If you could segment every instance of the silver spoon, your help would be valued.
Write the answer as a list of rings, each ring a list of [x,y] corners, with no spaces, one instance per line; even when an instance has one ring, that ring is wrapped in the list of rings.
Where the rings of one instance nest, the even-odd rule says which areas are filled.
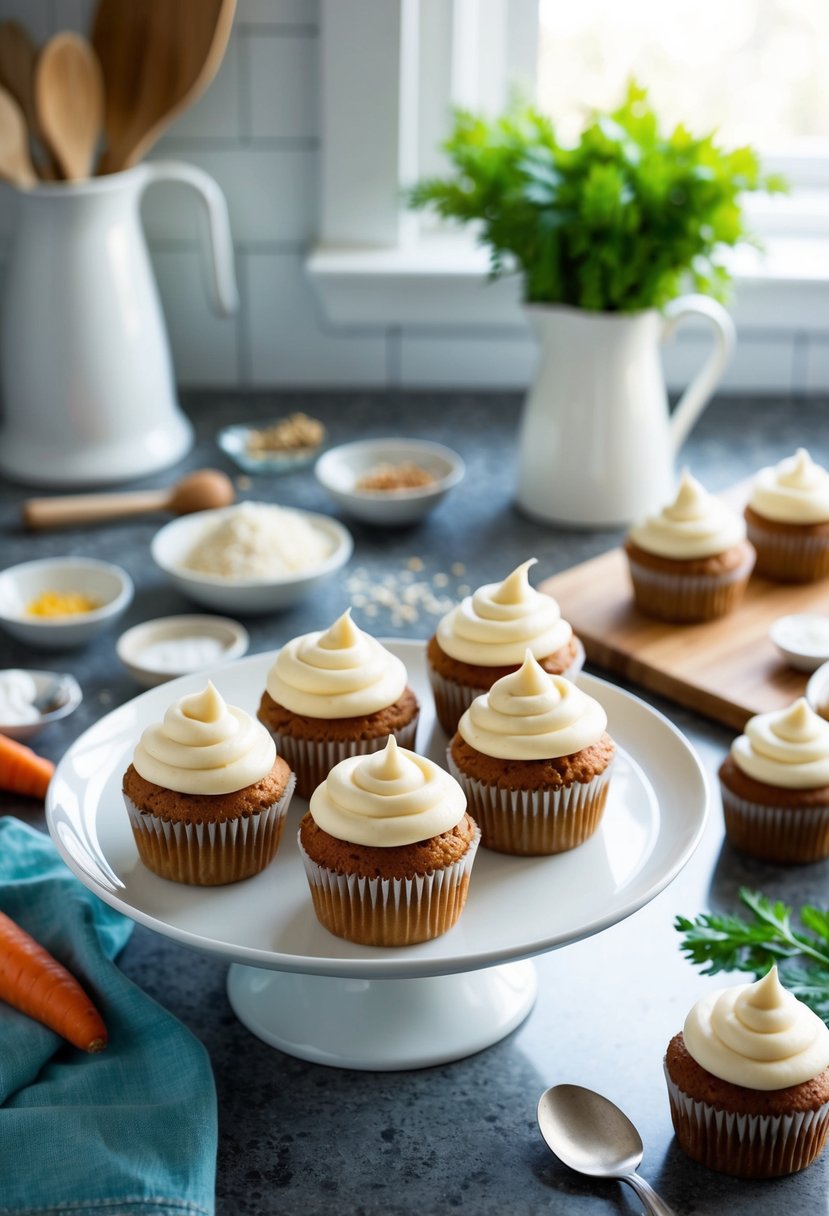
[[[571,1169],[589,1176],[624,1181],[633,1188],[650,1216],[676,1216],[673,1211],[636,1172],[643,1156],[643,1144],[639,1133],[625,1114],[608,1099],[593,1091],[576,1085],[563,1084],[549,1088],[540,1098],[537,1110],[537,1119],[542,1136],[553,1153]]]

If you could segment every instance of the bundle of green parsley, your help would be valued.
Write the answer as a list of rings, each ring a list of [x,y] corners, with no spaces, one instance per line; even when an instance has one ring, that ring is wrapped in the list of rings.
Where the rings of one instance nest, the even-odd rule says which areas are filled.
[[[758,980],[775,964],[784,986],[829,1024],[829,909],[806,905],[801,907],[795,920],[792,908],[743,887],[739,892],[740,899],[750,912],[750,917],[718,913],[704,913],[691,920],[681,916],[675,917],[674,926],[683,936],[680,948],[691,962],[702,967],[705,975],[738,971],[751,973]]]

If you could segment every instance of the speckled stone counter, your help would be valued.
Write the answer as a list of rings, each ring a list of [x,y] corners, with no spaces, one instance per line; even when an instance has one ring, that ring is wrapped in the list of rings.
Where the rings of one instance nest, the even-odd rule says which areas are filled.
[[[692,739],[711,781],[711,812],[701,845],[679,876],[645,908],[597,936],[536,958],[540,995],[526,1022],[500,1043],[472,1057],[445,1066],[403,1073],[350,1072],[305,1063],[264,1045],[238,1022],[227,1002],[224,964],[137,926],[119,961],[126,974],[184,1022],[207,1045],[220,1097],[216,1211],[221,1216],[345,1216],[426,1216],[458,1210],[479,1216],[622,1213],[640,1210],[623,1186],[584,1180],[554,1160],[536,1131],[535,1108],[540,1093],[552,1083],[567,1081],[597,1088],[619,1103],[636,1123],[646,1144],[642,1172],[681,1216],[771,1216],[787,1209],[802,1216],[827,1216],[829,1155],[800,1175],[764,1183],[746,1183],[711,1173],[689,1161],[674,1144],[662,1071],[663,1051],[691,1005],[711,984],[681,957],[672,918],[712,908],[735,909],[741,883],[794,904],[828,901],[829,864],[779,868],[742,859],[725,843],[715,773],[731,733],[666,701],[642,694]],[[135,487],[166,485],[186,470],[211,464],[239,475],[215,447],[215,432],[228,421],[270,420],[300,407],[326,421],[331,443],[372,435],[424,436],[459,450],[467,465],[466,479],[423,525],[399,532],[351,524],[356,550],[349,565],[312,599],[290,611],[247,619],[252,653],[270,650],[297,633],[326,626],[364,587],[423,563],[416,576],[445,594],[499,578],[527,556],[538,557],[535,582],[603,551],[619,541],[618,533],[563,531],[530,523],[512,506],[512,462],[520,400],[510,395],[372,394],[283,394],[276,396],[197,395],[185,402],[197,429],[197,442],[186,462]],[[154,568],[148,548],[160,516],[32,536],[19,528],[19,503],[35,491],[0,483],[0,541],[3,564],[69,552],[115,561],[127,568],[136,583],[136,598],[123,621],[84,650],[61,653],[32,652],[0,636],[0,664],[72,670],[84,688],[85,702],[72,717],[41,734],[36,746],[55,760],[89,724],[139,691],[114,655],[119,630],[148,618],[195,610]],[[826,402],[724,399],[712,403],[681,455],[710,489],[719,490],[805,444],[824,465],[829,462]],[[334,513],[309,469],[241,483],[240,496]],[[422,609],[415,621],[368,597],[354,617],[378,636],[427,637],[436,618]],[[0,794],[0,810],[43,828],[43,816],[33,803]]]

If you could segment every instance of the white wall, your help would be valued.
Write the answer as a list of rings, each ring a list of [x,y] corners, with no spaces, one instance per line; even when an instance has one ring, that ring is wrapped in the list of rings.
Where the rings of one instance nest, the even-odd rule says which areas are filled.
[[[224,63],[209,90],[154,149],[153,157],[178,158],[200,166],[216,179],[228,197],[242,304],[238,317],[228,320],[214,317],[207,302],[198,217],[190,191],[174,186],[154,186],[145,203],[146,225],[168,323],[178,379],[185,387],[377,386],[521,387],[531,374],[535,349],[527,332],[520,328],[460,329],[417,327],[336,327],[327,322],[305,272],[304,257],[317,229],[319,152],[318,79],[319,11],[317,0],[239,0],[234,30]],[[817,331],[780,335],[772,329],[742,336],[725,388],[792,393],[826,390],[829,385],[829,335]],[[0,0],[0,19],[16,17],[41,41],[58,28],[88,29],[91,0]],[[680,387],[704,354],[705,344],[693,332],[676,340],[666,351],[666,369],[670,387]],[[13,236],[13,199],[11,189],[0,185],[0,254],[6,255]]]

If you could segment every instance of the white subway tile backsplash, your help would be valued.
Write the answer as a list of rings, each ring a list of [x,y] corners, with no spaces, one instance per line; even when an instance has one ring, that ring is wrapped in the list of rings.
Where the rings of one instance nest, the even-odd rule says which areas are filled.
[[[794,386],[795,348],[791,335],[757,335],[743,333],[738,335],[736,349],[719,386],[725,390],[755,391],[760,393],[791,392]],[[705,362],[712,345],[702,336],[681,334],[662,348],[663,362],[667,386],[673,392],[681,392]]]
[[[484,338],[465,333],[425,336],[407,332],[404,328],[400,340],[399,374],[401,386],[458,387],[493,389],[522,389],[529,383],[536,357],[536,345],[531,336],[487,333]]]
[[[319,43],[318,37],[301,34],[276,37],[255,37],[250,39],[248,49],[251,131],[253,137],[315,138],[318,134],[319,63],[318,59]]]
[[[320,316],[312,289],[304,269],[304,257],[300,254],[277,254],[255,253],[241,255],[245,264],[242,279],[246,289],[248,354],[250,382],[256,386],[279,385],[376,386],[387,382],[387,339],[384,331],[330,330]]]
[[[199,99],[179,115],[155,147],[161,153],[170,139],[205,139],[218,138],[237,139],[242,135],[240,97],[240,38],[235,32],[231,37],[221,64],[213,80]]]
[[[152,159],[174,158],[199,166],[216,180],[226,196],[234,240],[237,245],[254,242],[306,243],[313,234],[316,222],[316,191],[317,157],[313,150],[301,148],[258,148],[230,144],[225,148],[204,148],[190,142],[169,140],[162,156],[154,155]],[[158,184],[146,193],[144,212],[148,233],[155,240],[193,240],[196,236],[192,192],[178,185]]]
[[[181,385],[198,386],[232,386],[239,382],[238,318],[219,317],[211,309],[206,265],[197,250],[177,252],[154,249],[151,253],[168,330],[177,380]]]
[[[804,355],[804,381],[801,389],[807,393],[819,393],[824,395],[829,393],[829,340],[822,335],[811,335],[805,344]]]
[[[238,318],[222,319],[212,313],[207,294],[205,229],[200,201],[181,186],[160,184],[147,191],[143,211],[180,384],[194,386],[389,385],[523,390],[532,378],[537,349],[529,332],[491,322],[448,329],[459,310],[449,287],[428,299],[428,329],[424,327],[422,303],[410,311],[400,305],[395,283],[390,286],[394,307],[378,326],[333,324],[323,314],[305,268],[305,251],[318,234],[320,0],[238,0],[233,32],[222,65],[206,93],[171,125],[151,154],[153,159],[181,160],[200,167],[217,181],[227,200],[239,271],[242,308]],[[763,392],[826,392],[829,388],[829,315],[823,282],[804,282],[813,320],[801,334],[781,312],[780,300],[773,284],[759,279],[732,306],[739,334],[736,352],[721,388]],[[59,28],[89,31],[96,0],[0,0],[0,19],[18,19],[40,44]],[[666,382],[674,394],[686,386],[711,349],[706,329],[690,321],[663,351]],[[16,201],[14,189],[0,182],[0,258],[6,256],[14,239]],[[422,289],[434,294],[433,282]]]
[[[238,0],[236,19],[237,25],[247,23],[278,26],[287,25],[317,25],[319,21],[319,0]]]

